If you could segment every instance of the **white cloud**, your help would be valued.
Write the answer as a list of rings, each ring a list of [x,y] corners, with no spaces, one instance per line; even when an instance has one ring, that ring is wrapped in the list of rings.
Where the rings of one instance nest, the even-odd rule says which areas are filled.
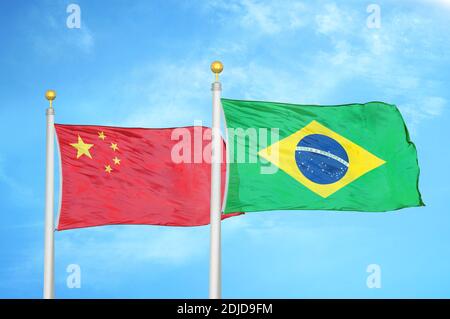
[[[410,120],[411,126],[411,130],[416,131],[418,124],[424,120],[429,120],[433,118],[441,115],[444,111],[447,105],[447,100],[441,97],[433,96],[425,96],[427,97],[420,98],[416,100],[413,100],[401,106],[401,109],[404,113]]]
[[[440,97],[429,97],[424,100],[423,106],[424,108],[424,112],[428,113],[431,116],[437,116],[441,115],[444,110],[446,106],[447,102],[444,98]]]
[[[80,28],[69,29],[66,24],[66,20],[60,19],[59,10],[65,11],[66,6],[63,2],[59,2],[45,7],[44,13],[42,12],[43,8],[36,9],[33,19],[35,20],[39,27],[34,29],[30,29],[29,34],[35,50],[39,53],[43,55],[55,57],[61,57],[65,55],[67,51],[71,51],[75,50],[87,54],[91,53],[95,46],[95,39],[94,35],[83,19]]]
[[[285,31],[290,31],[298,29],[305,25],[307,15],[305,14],[306,6],[301,2],[292,2],[281,0],[266,1],[250,0],[239,0],[225,1],[217,0],[215,1],[208,1],[205,5],[208,10],[230,13],[232,14],[232,20],[236,20],[239,25],[254,33],[260,33],[268,35],[273,35]],[[223,22],[228,24],[227,19]]]
[[[331,34],[335,32],[344,32],[351,27],[353,17],[349,13],[349,11],[338,8],[336,4],[333,3],[324,5],[323,11],[315,16],[315,21],[317,25],[317,32],[325,34]]]
[[[244,0],[242,3],[245,12],[241,18],[242,25],[251,28],[258,29],[267,34],[273,34],[288,30],[294,30],[304,25],[302,17],[305,7],[302,3],[298,2],[293,3],[289,3],[285,1],[274,1],[268,2],[248,0]]]
[[[429,3],[437,5],[439,5],[445,8],[450,9],[450,0],[422,0],[422,2]]]
[[[93,33],[90,31],[88,27],[84,26],[82,28],[78,30],[79,33],[74,36],[74,43],[83,51],[87,53],[91,52],[91,51],[94,47],[95,42],[94,39]]]
[[[406,114],[407,120],[417,124],[423,120],[428,120],[441,115],[445,108],[446,98],[437,94],[443,85],[437,81],[430,81],[429,67],[435,63],[442,64],[450,59],[441,52],[447,52],[450,46],[442,37],[437,25],[428,17],[413,10],[403,11],[382,12],[383,23],[381,29],[368,29],[365,23],[367,15],[364,8],[359,11],[334,3],[322,5],[320,3],[314,7],[308,4],[307,12],[315,12],[314,23],[306,25],[305,28],[317,32],[317,37],[326,37],[330,46],[317,51],[303,62],[295,60],[276,64],[271,61],[252,61],[227,70],[228,83],[234,88],[245,87],[243,99],[263,99],[307,103],[329,103],[338,92],[348,90],[347,83],[363,82],[374,92],[378,92],[379,98],[388,102],[397,104]],[[278,2],[272,1],[263,3],[267,6]],[[236,41],[246,38],[247,34],[243,34]]]
[[[211,98],[209,89],[213,78],[213,76],[209,69],[210,62],[203,59],[195,61],[180,61],[177,63],[171,62],[155,64],[151,64],[140,67],[131,72],[131,79],[125,88],[127,96],[134,100],[138,100],[138,104],[133,106],[128,117],[121,122],[122,125],[131,126],[154,127],[168,127],[194,125],[194,120],[201,120],[205,118],[204,113],[204,107],[208,106]]]
[[[353,100],[336,100],[336,95],[347,92],[352,93],[352,87],[360,83],[366,86],[365,90],[375,92],[367,99],[375,99],[397,104],[413,122],[432,119],[443,112],[446,97],[439,93],[440,81],[430,81],[429,71],[413,63],[442,63],[446,57],[433,49],[443,47],[437,28],[429,18],[415,11],[382,11],[382,29],[368,29],[366,25],[367,13],[364,6],[359,11],[341,4],[331,3],[306,4],[302,2],[237,0],[233,1],[213,1],[204,3],[201,10],[206,10],[205,14],[222,17],[221,23],[226,23],[228,31],[217,34],[217,39],[203,49],[201,55],[178,62],[164,61],[154,62],[138,67],[129,74],[123,95],[128,96],[126,108],[131,106],[129,116],[121,121],[120,125],[159,127],[190,125],[197,119],[206,119],[205,125],[209,124],[209,116],[205,116],[205,110],[210,109],[210,95],[209,88],[212,76],[208,68],[213,56],[226,56],[224,73],[222,77],[224,85],[224,96],[249,99],[321,104],[349,103]],[[301,27],[292,37],[299,43],[293,43],[291,58],[276,48],[278,40],[271,35],[294,31]],[[302,50],[305,32],[327,44],[314,51]],[[434,101],[433,112],[417,106],[411,111],[417,100],[424,100],[434,96],[439,97],[441,102]],[[253,51],[253,47],[264,47],[268,37],[273,48],[265,47],[274,59],[262,59]],[[298,58],[294,50],[300,50]]]

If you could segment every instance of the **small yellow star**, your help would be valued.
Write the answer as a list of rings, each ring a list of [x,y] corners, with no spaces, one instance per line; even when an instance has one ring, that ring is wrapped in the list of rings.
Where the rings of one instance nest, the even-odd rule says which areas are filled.
[[[90,148],[94,146],[94,144],[88,144],[84,143],[84,142],[80,136],[79,134],[78,137],[78,142],[76,143],[71,143],[70,145],[75,148],[77,149],[77,159],[79,158],[83,155],[85,155],[91,159],[92,159],[92,157],[89,151]]]
[[[110,146],[113,150],[114,151],[119,150],[117,143],[111,143],[111,146]]]
[[[109,175],[113,169],[112,169],[110,165],[105,165],[105,173],[106,171]]]
[[[115,165],[120,165],[121,160],[118,158],[117,159],[117,155],[113,160]]]
[[[106,137],[103,131],[99,132],[98,131],[98,136],[99,134],[98,138],[104,141]]]

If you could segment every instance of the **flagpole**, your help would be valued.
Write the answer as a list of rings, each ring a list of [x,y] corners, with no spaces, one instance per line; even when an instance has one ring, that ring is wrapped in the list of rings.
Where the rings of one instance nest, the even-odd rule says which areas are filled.
[[[49,106],[46,111],[47,124],[46,135],[46,176],[45,199],[45,229],[44,252],[44,284],[43,295],[44,299],[54,299],[54,116],[53,101],[56,97],[56,92],[52,90],[48,90],[45,95],[46,98],[49,102]]]
[[[212,84],[213,110],[212,115],[212,143],[211,174],[211,187],[210,210],[210,262],[209,285],[209,299],[221,299],[221,168],[222,150],[220,130],[221,96],[221,84],[219,81],[219,75],[223,69],[222,62],[216,61],[211,64],[211,71],[215,74],[215,80]]]

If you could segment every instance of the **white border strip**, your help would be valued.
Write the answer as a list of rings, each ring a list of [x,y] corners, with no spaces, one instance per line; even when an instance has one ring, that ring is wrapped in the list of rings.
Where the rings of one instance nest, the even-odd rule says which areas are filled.
[[[322,155],[333,159],[341,163],[347,167],[349,166],[349,163],[343,159],[331,153],[314,148],[308,147],[297,146],[296,149],[296,151],[303,151],[310,152]]]

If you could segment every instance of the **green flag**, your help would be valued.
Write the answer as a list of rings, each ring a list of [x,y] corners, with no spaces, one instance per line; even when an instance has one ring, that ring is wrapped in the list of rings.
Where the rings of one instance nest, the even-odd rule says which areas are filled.
[[[331,106],[303,105],[221,99],[226,119],[228,142],[228,163],[227,198],[224,211],[228,213],[239,211],[302,210],[388,211],[408,207],[424,205],[418,188],[419,170],[416,149],[410,138],[402,117],[396,106],[380,102]]]

